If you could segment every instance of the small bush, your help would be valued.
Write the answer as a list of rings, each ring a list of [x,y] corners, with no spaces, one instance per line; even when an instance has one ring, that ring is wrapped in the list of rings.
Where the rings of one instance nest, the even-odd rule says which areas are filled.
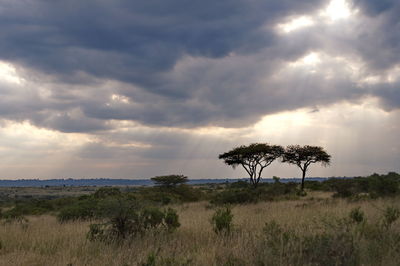
[[[96,190],[94,194],[93,193],[94,198],[101,199],[103,199],[109,197],[116,197],[121,195],[121,191],[117,188],[113,187],[104,187],[102,188],[98,188],[100,189]]]
[[[105,227],[107,227],[103,224],[90,224],[89,227],[89,231],[87,234],[87,239],[91,241],[95,241],[98,240],[102,241],[106,241],[108,237],[105,233]]]
[[[399,175],[395,173],[387,173],[389,174],[385,175],[374,174],[369,177],[368,178],[368,186],[369,190],[368,192],[372,195],[370,196],[376,197],[393,196],[399,193],[400,175]]]
[[[328,188],[328,190],[335,191],[334,197],[338,197],[357,198],[358,195],[368,193],[371,198],[385,197],[398,195],[400,192],[400,175],[393,172],[391,172],[385,175],[374,174],[370,176],[366,177],[345,178],[341,179],[335,178],[329,179],[323,182],[323,186]]]
[[[58,214],[57,213],[57,218],[59,222],[65,222],[79,220],[89,220],[94,218],[96,214],[97,205],[98,201],[91,199],[93,198],[89,198],[82,200],[72,203],[72,204],[62,208]]]
[[[168,231],[175,231],[180,225],[179,221],[179,217],[176,211],[177,210],[171,209],[173,208],[168,208],[164,213],[164,223]]]
[[[190,202],[194,202],[199,200],[203,198],[204,194],[200,189],[194,188],[190,186],[185,184],[178,185],[169,187],[154,187],[144,188],[138,191],[137,195],[141,199],[154,202],[155,203],[160,203],[165,205],[168,204],[173,203]]]
[[[212,223],[214,232],[218,234],[224,233],[225,234],[229,234],[231,231],[233,226],[232,222],[233,218],[233,215],[230,208],[228,207],[224,207],[226,208],[221,208],[216,210],[212,217],[211,222]]]
[[[148,207],[143,209],[139,215],[141,216],[143,220],[142,223],[144,228],[142,229],[146,230],[152,228],[154,228],[163,223],[163,220],[165,216],[164,212],[162,212],[159,208],[153,207]]]
[[[353,197],[359,193],[359,190],[357,182],[353,179],[338,179],[335,178],[325,181],[335,193],[333,196],[335,197],[348,198]]]
[[[124,198],[112,198],[99,204],[97,217],[105,219],[104,223],[91,225],[87,238],[92,241],[116,242],[138,235],[142,235],[151,230],[158,229],[162,230],[173,231],[180,226],[179,218],[175,210],[170,208],[164,211],[154,206],[144,206],[135,200]]]
[[[304,183],[306,189],[309,189],[314,191],[318,191],[318,190],[320,191],[325,189],[324,184],[322,182],[318,181],[314,181],[306,180]]]
[[[246,181],[240,180],[236,182],[234,182],[229,184],[229,188],[237,189],[244,188],[251,188],[252,185],[248,182]]]
[[[157,254],[153,252],[152,252],[148,254],[146,261],[141,263],[140,265],[143,266],[156,266],[157,264],[156,265],[157,260],[156,257],[157,259]]]
[[[254,203],[258,201],[258,199],[257,195],[254,190],[255,189],[251,189],[247,188],[248,189],[228,189],[218,193],[210,200],[210,203],[219,205],[232,204],[241,204]]]
[[[389,228],[400,216],[400,211],[398,208],[394,207],[387,207],[384,212],[383,219],[383,224],[385,228]]]
[[[356,223],[360,223],[364,221],[365,217],[364,216],[364,212],[359,208],[361,207],[357,207],[357,208],[352,209],[349,215],[350,219],[354,222]]]
[[[158,255],[159,251],[159,250],[156,252],[150,252],[144,262],[139,263],[139,265],[144,266],[154,266],[158,265],[169,266],[187,266],[192,265],[192,259],[180,258],[176,256],[168,257],[162,257]]]
[[[56,208],[53,205],[53,200],[42,200],[35,199],[31,200],[27,200],[19,201],[15,203],[14,207],[8,210],[3,212],[3,218],[8,219],[12,219],[28,215],[39,215],[47,213],[52,211]]]

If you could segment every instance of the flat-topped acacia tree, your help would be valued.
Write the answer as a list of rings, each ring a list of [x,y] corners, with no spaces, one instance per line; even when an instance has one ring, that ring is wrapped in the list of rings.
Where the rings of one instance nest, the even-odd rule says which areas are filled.
[[[311,163],[320,163],[324,166],[329,166],[331,157],[322,147],[316,146],[311,146],[307,145],[303,146],[297,145],[291,145],[286,148],[284,153],[282,157],[282,162],[286,162],[290,164],[294,164],[298,166],[302,171],[302,177],[301,190],[304,191],[304,182],[307,170]]]
[[[171,188],[185,183],[189,181],[188,180],[187,176],[181,175],[166,175],[164,176],[157,176],[150,179],[154,182],[155,182],[156,185],[165,188]]]
[[[242,166],[250,176],[250,183],[256,188],[260,180],[263,169],[268,166],[276,159],[282,156],[284,152],[284,147],[277,145],[270,145],[267,143],[254,143],[247,146],[243,146],[237,147],[228,152],[219,155],[219,159],[225,160],[224,163],[233,167]]]

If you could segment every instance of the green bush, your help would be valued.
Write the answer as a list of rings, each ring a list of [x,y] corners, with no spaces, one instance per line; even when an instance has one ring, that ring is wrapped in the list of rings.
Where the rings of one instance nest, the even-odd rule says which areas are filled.
[[[317,181],[315,181],[305,180],[304,184],[305,188],[310,190],[317,191],[322,191],[326,190],[326,187],[323,182]]]
[[[224,234],[229,234],[231,231],[233,226],[232,222],[233,218],[233,215],[230,208],[228,207],[224,207],[226,208],[221,208],[216,210],[212,217],[211,222],[213,226],[213,229],[215,233],[219,234],[223,233]]]
[[[40,215],[48,212],[53,210],[53,206],[51,204],[50,205],[48,200],[31,200],[27,201],[21,201],[16,203],[15,206],[2,213],[2,218],[10,220],[15,219],[19,219],[24,216],[29,215]]]
[[[356,223],[360,223],[364,221],[365,220],[364,213],[360,208],[361,207],[357,207],[357,208],[352,209],[349,215],[349,216],[351,220],[352,221]]]
[[[158,255],[159,251],[158,249],[157,252],[150,252],[147,256],[146,260],[143,262],[141,262],[137,265],[144,266],[154,266],[158,265],[167,266],[187,266],[192,265],[192,259],[182,258],[176,256],[166,257],[162,257]]]
[[[370,176],[366,177],[362,177],[348,178],[339,179],[335,178],[329,179],[323,182],[323,186],[328,188],[328,190],[335,192],[334,196],[337,197],[354,198],[358,198],[359,195],[368,193],[372,198],[391,196],[399,195],[400,191],[400,175],[393,172],[391,172],[385,175],[374,174]]]
[[[249,185],[243,188],[235,188],[237,187],[244,186],[244,184],[237,185],[231,186],[226,189],[219,192],[215,192],[210,201],[211,204],[221,205],[230,204],[244,204],[255,203],[259,201],[269,201],[277,199],[283,199],[289,197],[295,196],[297,191],[297,184],[292,182],[286,183],[282,183],[278,180],[273,183],[259,183],[257,189]]]
[[[392,173],[392,172],[385,175],[374,174],[369,177],[368,178],[368,192],[372,195],[370,196],[374,197],[393,196],[399,194],[400,176],[396,173]]]
[[[170,208],[163,211],[156,207],[152,206],[145,206],[131,198],[122,197],[118,198],[111,198],[105,201],[99,203],[97,213],[98,218],[102,218],[105,222],[91,225],[87,238],[92,241],[96,240],[108,242],[113,242],[122,240],[133,236],[145,234],[148,231],[156,229],[172,231],[180,226],[178,216],[175,210]]]
[[[385,228],[389,228],[400,216],[400,211],[397,207],[393,207],[389,206],[384,210],[383,219],[383,224]]]
[[[254,203],[258,201],[258,193],[255,192],[254,189],[248,188],[246,189],[227,189],[215,194],[212,198],[211,197],[210,203],[219,205],[232,204],[239,204]]]
[[[117,188],[113,187],[104,187],[96,190],[93,196],[97,199],[103,199],[109,197],[117,197],[121,195],[121,191]]]
[[[164,223],[168,231],[175,231],[180,225],[179,221],[179,217],[176,211],[177,210],[171,209],[173,208],[168,208],[164,213],[164,218],[163,216],[164,222]]]
[[[160,203],[165,205],[172,203],[193,202],[201,200],[205,196],[201,189],[194,188],[190,186],[185,184],[173,186],[167,187],[152,187],[144,188],[140,189],[137,193],[138,198],[156,203]]]
[[[252,186],[249,182],[241,180],[240,180],[236,182],[234,182],[229,184],[229,188],[236,189],[247,188],[247,189],[252,187]]]
[[[87,199],[79,200],[66,206],[61,209],[57,215],[57,218],[59,222],[63,222],[79,220],[88,220],[93,219],[96,215],[96,213],[98,201],[93,199],[94,198],[85,198]]]
[[[353,197],[359,193],[361,192],[357,181],[353,179],[338,179],[334,178],[326,181],[325,181],[327,185],[331,188],[331,190],[335,192],[334,197],[339,197],[346,198]]]

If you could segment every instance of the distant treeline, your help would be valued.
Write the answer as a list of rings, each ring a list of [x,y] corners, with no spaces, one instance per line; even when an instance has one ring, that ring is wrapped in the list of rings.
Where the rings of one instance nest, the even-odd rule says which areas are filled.
[[[7,180],[0,180],[0,187],[34,187],[57,186],[151,186],[155,184],[149,179],[120,179],[102,178],[100,179],[50,179],[46,180],[38,179],[29,179]],[[244,181],[249,179],[247,177],[242,179],[190,179],[187,183],[192,185],[196,184],[231,183],[239,181]],[[285,183],[290,182],[301,182],[301,179],[295,178],[282,178],[281,181]],[[322,178],[316,177],[314,178],[308,178],[308,180],[313,181],[323,181],[329,178]],[[264,182],[273,182],[273,178],[266,178],[261,181]]]

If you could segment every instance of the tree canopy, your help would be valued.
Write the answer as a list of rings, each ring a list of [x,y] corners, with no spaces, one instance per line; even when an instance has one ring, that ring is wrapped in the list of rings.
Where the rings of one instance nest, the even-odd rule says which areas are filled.
[[[155,182],[156,185],[164,187],[172,187],[177,186],[177,185],[186,183],[188,180],[187,176],[181,175],[167,175],[163,176],[157,176],[150,179],[154,182]]]
[[[310,164],[315,163],[320,163],[324,166],[329,166],[331,157],[322,147],[316,146],[311,146],[307,145],[303,146],[297,145],[289,145],[285,150],[282,161],[290,164],[294,164],[298,166],[302,171],[302,178],[301,189],[304,190],[304,181],[307,170]]]
[[[282,156],[284,152],[284,147],[277,145],[270,145],[267,143],[254,143],[247,146],[240,146],[235,148],[228,152],[219,155],[219,159],[224,160],[224,163],[231,166],[235,168],[240,165],[246,170],[250,177],[250,182],[256,187],[260,180],[263,169],[268,166],[276,159]]]

